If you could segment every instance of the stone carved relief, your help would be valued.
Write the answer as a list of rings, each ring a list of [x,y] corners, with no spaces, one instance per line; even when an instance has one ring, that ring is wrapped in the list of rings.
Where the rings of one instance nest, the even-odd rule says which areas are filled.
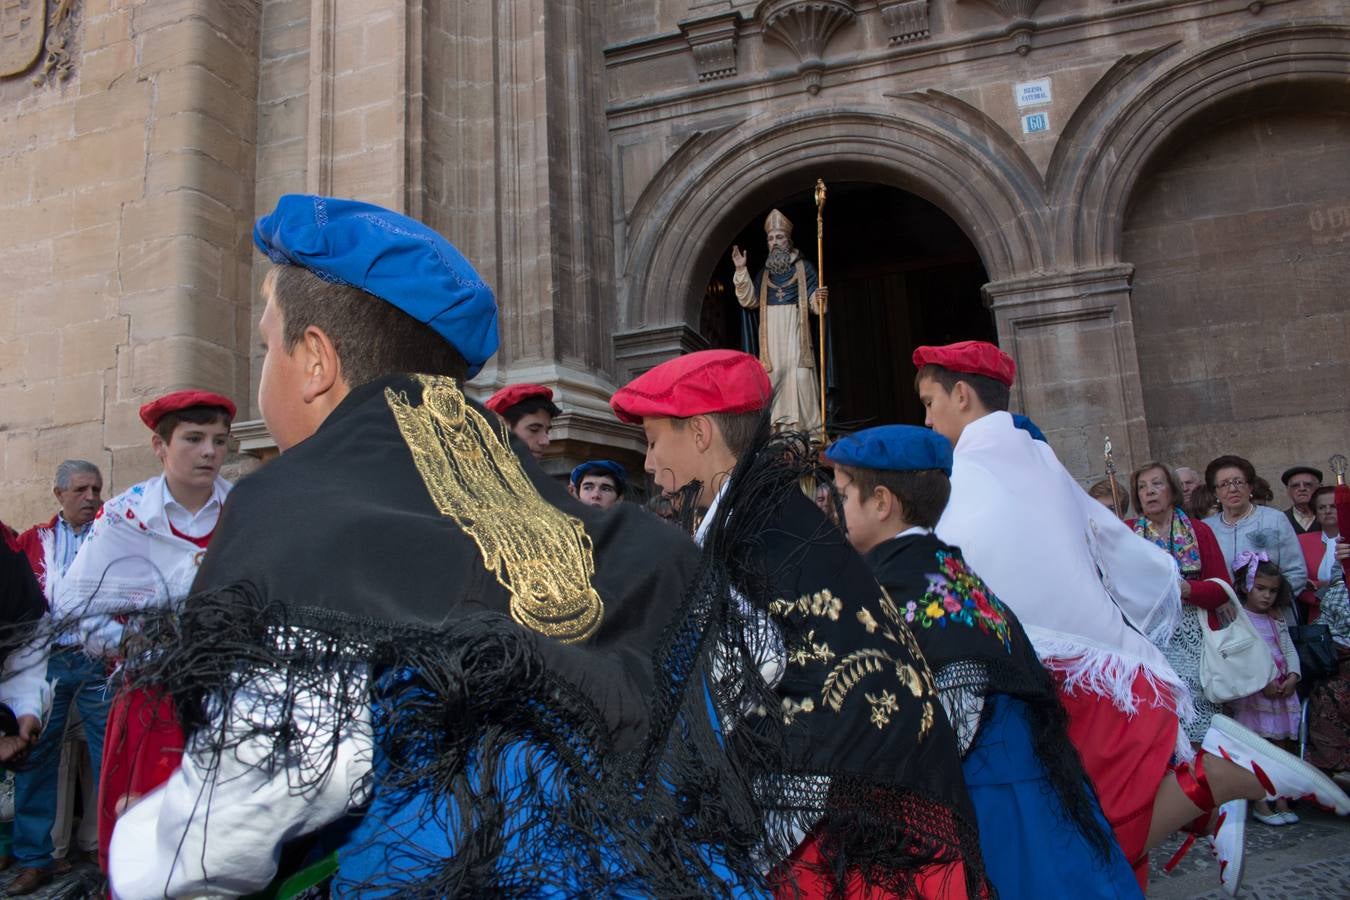
[[[731,12],[682,21],[679,26],[693,52],[699,82],[709,81],[732,76],[737,73],[736,51],[738,35],[738,26],[742,18],[739,12]]]
[[[808,93],[814,95],[819,93],[824,66],[824,51],[830,39],[840,26],[856,19],[857,14],[853,0],[764,0],[756,8],[755,17],[762,25],[766,33],[790,47],[800,60],[798,70],[802,76]]]
[[[982,0],[986,4],[1009,20],[1027,19],[1031,17],[1039,5],[1040,0]]]
[[[37,59],[42,50],[42,43],[46,28],[46,0],[0,0],[0,77],[18,74],[28,69]]]
[[[902,44],[924,39],[930,37],[929,18],[929,0],[902,0],[894,1],[880,0],[880,9],[890,45]]]
[[[75,0],[57,0],[48,21],[47,0],[0,0],[0,77],[18,75],[30,69],[41,58],[41,64],[31,80],[35,86],[43,86],[53,72],[63,81],[71,75],[73,63],[69,42],[73,31],[73,9]]]
[[[63,81],[69,78],[73,70],[73,61],[68,43],[73,31],[73,8],[75,0],[61,0],[52,14],[47,36],[44,44],[45,52],[40,69],[32,79],[33,84],[39,87],[46,83],[50,74],[54,71],[58,79]]]

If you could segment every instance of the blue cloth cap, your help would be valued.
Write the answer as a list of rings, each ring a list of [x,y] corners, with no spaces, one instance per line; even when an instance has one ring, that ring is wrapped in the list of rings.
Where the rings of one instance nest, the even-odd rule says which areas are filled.
[[[600,459],[587,461],[572,469],[570,481],[574,488],[579,488],[582,480],[588,474],[608,475],[614,478],[619,493],[623,494],[626,489],[626,472],[620,464],[611,460]]]
[[[854,468],[890,471],[904,471],[938,469],[950,476],[953,458],[952,446],[947,438],[927,428],[907,425],[887,425],[866,429],[840,439],[826,449],[825,458],[837,464]]]
[[[275,263],[304,267],[325,280],[359,288],[387,302],[433,329],[452,345],[468,363],[468,374],[471,378],[498,349],[497,308],[491,288],[451,243],[423,223],[374,205],[353,200],[294,194],[282,196],[273,211],[257,221],[253,233],[255,245]]]
[[[1018,414],[1012,414],[1014,426],[1027,432],[1035,440],[1048,443],[1047,438],[1034,422],[1024,415]]]

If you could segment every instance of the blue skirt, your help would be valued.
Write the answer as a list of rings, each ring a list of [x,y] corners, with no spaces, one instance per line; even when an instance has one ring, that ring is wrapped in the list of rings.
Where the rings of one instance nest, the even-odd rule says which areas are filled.
[[[1090,898],[1142,898],[1140,889],[1131,867],[1112,837],[1110,858],[1103,859],[1065,812],[1040,760],[1035,755],[1024,702],[1004,695],[992,695],[987,698],[988,713],[963,763],[963,773],[976,811],[983,857],[988,877],[1002,898],[1061,898],[1079,900]],[[1097,815],[1103,829],[1110,835],[1110,828],[1098,808]]]

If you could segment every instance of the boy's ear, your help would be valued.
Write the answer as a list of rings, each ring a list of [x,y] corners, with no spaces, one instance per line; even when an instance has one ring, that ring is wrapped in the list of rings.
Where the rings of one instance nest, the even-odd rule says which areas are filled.
[[[332,341],[324,331],[316,326],[310,325],[301,336],[300,346],[305,351],[306,379],[303,397],[306,403],[312,402],[335,387],[341,378],[339,357]]]
[[[715,428],[711,419],[705,415],[696,415],[689,418],[686,426],[692,429],[695,448],[700,452],[705,452],[711,447],[715,437]]]

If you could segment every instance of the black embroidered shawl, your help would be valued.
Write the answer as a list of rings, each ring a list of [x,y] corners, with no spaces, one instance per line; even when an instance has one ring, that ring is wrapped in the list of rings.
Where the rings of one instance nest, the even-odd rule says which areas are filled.
[[[986,891],[974,814],[965,789],[955,737],[940,704],[931,672],[903,620],[844,536],[802,492],[799,481],[814,465],[803,436],[781,435],[769,440],[766,423],[756,447],[742,457],[721,496],[704,540],[703,590],[733,590],[743,601],[730,606],[712,670],[714,702],[729,734],[728,752],[741,770],[756,771],[757,797],[769,821],[768,857],[781,863],[806,832],[816,831],[825,860],[819,872],[839,895],[850,889],[850,877],[901,896],[913,896],[921,870],[935,863],[963,862],[969,897]],[[773,653],[766,620],[780,636],[787,663],[777,684],[765,683],[763,658]]]
[[[899,537],[881,543],[866,554],[866,560],[916,638],[924,656],[943,689],[977,688],[985,695],[1004,694],[1024,701],[1036,751],[1067,813],[1104,855],[1111,841],[1094,812],[1089,783],[1067,733],[1067,720],[1053,680],[1040,662],[1019,620],[966,564],[958,549],[930,534]]]
[[[414,376],[381,379],[353,390],[314,435],[242,481],[231,494],[190,597],[177,613],[143,616],[136,626],[143,648],[130,656],[126,683],[168,691],[190,739],[210,764],[248,739],[272,747],[258,765],[281,767],[301,751],[321,761],[304,772],[288,768],[293,790],[302,791],[325,776],[336,752],[338,728],[373,702],[362,673],[416,673],[381,750],[393,761],[390,787],[439,796],[456,809],[453,858],[420,861],[433,875],[396,886],[400,896],[532,894],[548,887],[559,858],[589,895],[625,890],[656,896],[720,895],[730,882],[761,883],[756,854],[762,825],[742,776],[729,768],[707,721],[703,694],[689,692],[710,610],[685,597],[698,557],[689,539],[630,503],[604,513],[578,503],[540,470],[499,419],[466,399],[453,380]],[[300,730],[284,716],[271,728],[239,720],[230,702],[251,677],[284,672],[284,686],[261,701],[285,706],[301,690],[336,705],[338,722]],[[530,747],[522,778],[506,793],[492,771],[521,744]],[[502,823],[525,805],[532,840],[513,844]],[[498,865],[509,847],[511,866]]]

